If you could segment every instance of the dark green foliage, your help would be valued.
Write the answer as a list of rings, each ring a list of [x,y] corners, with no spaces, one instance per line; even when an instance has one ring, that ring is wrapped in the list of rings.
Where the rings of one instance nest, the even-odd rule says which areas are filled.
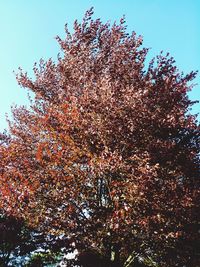
[[[36,267],[41,267],[45,266],[49,264],[55,264],[59,262],[61,253],[56,253],[45,251],[47,252],[42,252],[33,254],[28,262],[25,266],[26,267],[33,267],[38,266]]]
[[[11,258],[24,255],[28,253],[36,248],[34,243],[32,239],[34,237],[32,237],[30,229],[26,227],[25,223],[21,220],[17,220],[17,219],[11,216],[7,217],[1,214],[0,217],[0,266],[8,266],[8,264]]]

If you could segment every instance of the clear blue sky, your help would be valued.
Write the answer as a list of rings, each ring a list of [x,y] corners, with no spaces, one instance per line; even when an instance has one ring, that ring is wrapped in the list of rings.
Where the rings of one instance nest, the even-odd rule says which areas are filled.
[[[194,0],[105,0],[20,0],[0,0],[0,131],[7,127],[5,119],[5,112],[10,113],[10,107],[13,103],[20,104],[28,104],[26,90],[18,87],[13,71],[20,66],[31,74],[34,62],[38,62],[41,57],[47,59],[50,57],[56,58],[59,48],[54,38],[57,35],[64,36],[64,25],[67,21],[71,30],[72,24],[76,18],[80,21],[86,10],[93,6],[95,9],[95,17],[101,17],[103,21],[114,21],[125,15],[129,31],[133,31],[144,36],[144,45],[152,48],[150,54],[152,56],[156,55],[162,50],[169,52],[176,59],[176,63],[180,70],[186,73],[192,70],[200,70],[200,0]],[[191,99],[200,99],[200,73],[195,82],[199,84],[190,94]],[[191,112],[196,113],[200,111],[200,104],[196,104]]]

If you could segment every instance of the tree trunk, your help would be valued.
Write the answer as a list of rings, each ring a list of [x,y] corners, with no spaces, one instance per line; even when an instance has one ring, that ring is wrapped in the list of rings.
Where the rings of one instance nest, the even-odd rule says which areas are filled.
[[[119,244],[115,244],[114,246],[113,244],[111,257],[112,265],[110,266],[115,267],[122,267],[122,265],[120,259],[120,246]]]

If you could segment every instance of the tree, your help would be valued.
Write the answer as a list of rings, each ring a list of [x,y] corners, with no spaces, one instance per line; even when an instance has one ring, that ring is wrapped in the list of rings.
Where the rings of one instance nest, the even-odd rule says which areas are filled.
[[[28,254],[28,253],[36,248],[34,243],[32,239],[31,230],[27,227],[26,226],[22,220],[18,220],[15,218],[11,216],[8,217],[2,214],[0,214],[0,266],[8,266],[8,265],[12,260],[18,256],[22,256]]]
[[[4,211],[25,219],[29,225],[36,227],[42,231],[59,235],[63,234],[69,238],[73,249],[77,248],[80,254],[90,251],[102,256],[109,266],[130,266],[138,255],[144,259],[151,259],[163,266],[197,266],[199,252],[196,248],[198,244],[199,198],[199,126],[194,115],[188,113],[193,102],[188,97],[187,93],[192,87],[190,82],[196,77],[196,71],[185,75],[178,71],[173,58],[162,53],[148,64],[145,62],[148,49],[142,46],[142,37],[127,33],[124,18],[117,24],[102,23],[100,19],[92,20],[93,10],[88,10],[81,24],[75,21],[73,35],[69,32],[66,25],[66,36],[64,40],[57,37],[62,53],[57,62],[41,60],[39,64],[34,66],[35,80],[31,79],[20,69],[17,79],[21,86],[28,89],[36,95],[31,101],[31,107],[12,107],[13,121],[9,123],[10,133],[2,133],[0,150],[1,160],[1,173],[0,186],[1,207]]]
[[[61,237],[50,235],[46,235],[33,229],[28,227],[23,220],[16,218],[12,216],[7,216],[4,214],[0,214],[0,266],[25,266],[22,264],[26,264],[28,266],[38,266],[47,263],[47,264],[58,263],[64,255],[64,249],[67,245],[68,239]]]

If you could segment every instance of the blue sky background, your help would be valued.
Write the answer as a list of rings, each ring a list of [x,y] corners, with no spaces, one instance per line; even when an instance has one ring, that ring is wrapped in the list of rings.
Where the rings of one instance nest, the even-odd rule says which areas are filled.
[[[200,0],[194,0],[108,0],[28,0],[0,0],[0,131],[7,127],[5,119],[5,113],[10,114],[10,106],[13,104],[28,104],[26,89],[18,87],[13,70],[17,71],[19,66],[32,75],[32,69],[34,62],[38,62],[40,58],[48,59],[50,57],[56,58],[60,48],[54,38],[57,35],[64,36],[64,24],[67,22],[71,31],[75,19],[81,20],[86,10],[93,6],[95,9],[95,17],[101,17],[103,21],[109,20],[112,22],[121,18],[125,14],[129,32],[134,31],[144,37],[144,46],[152,48],[150,54],[151,58],[156,55],[161,51],[168,52],[176,59],[176,64],[180,70],[186,73],[192,70],[200,70]],[[190,94],[190,98],[200,100],[200,75],[199,73],[195,83],[199,83]],[[195,113],[200,112],[200,104],[196,104],[191,112]]]

